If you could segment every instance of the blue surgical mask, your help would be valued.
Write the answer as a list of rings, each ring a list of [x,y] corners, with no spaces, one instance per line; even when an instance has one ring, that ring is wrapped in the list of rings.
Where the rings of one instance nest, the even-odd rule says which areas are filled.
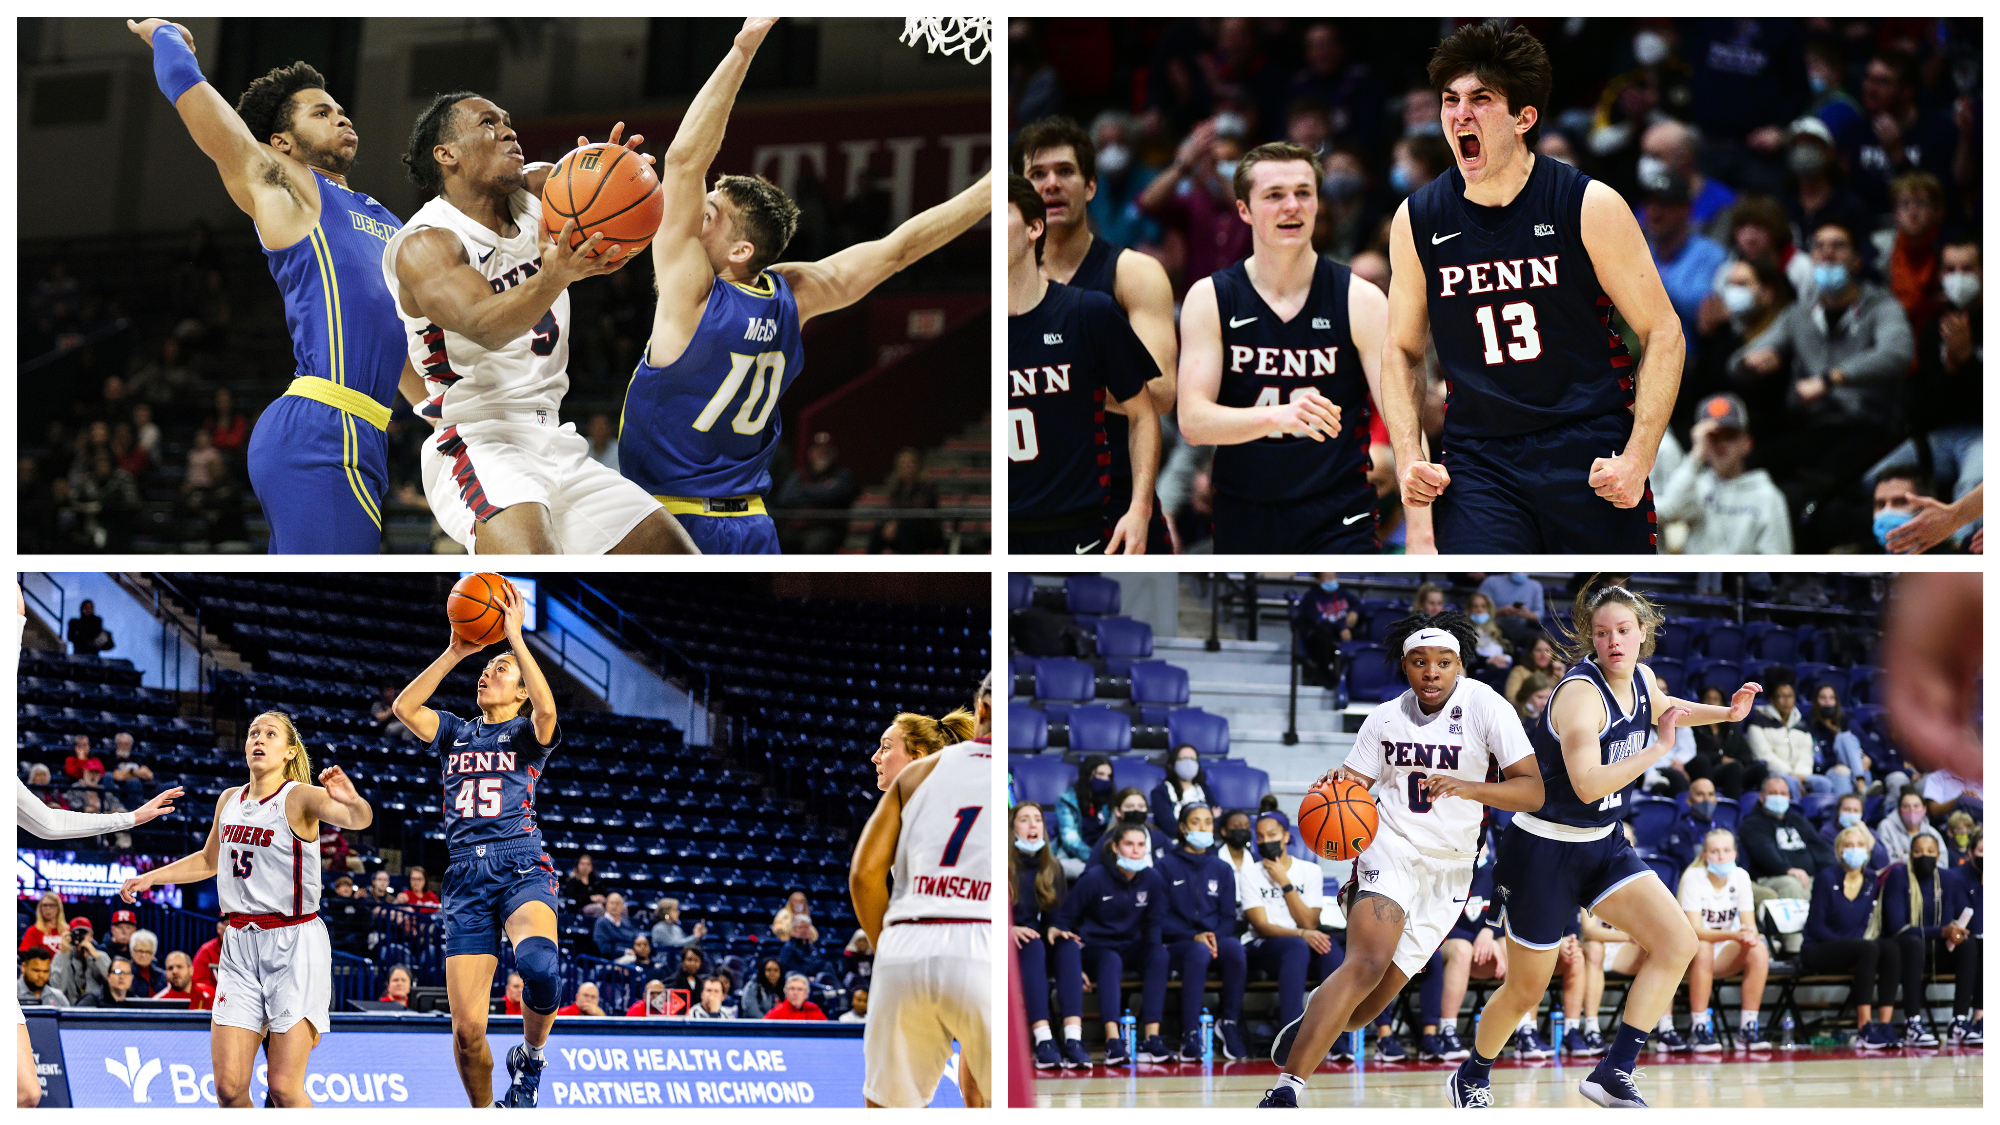
[[[1528,579],[1528,574],[1525,572],[1511,572],[1509,576],[1514,583],[1525,583]]]
[[[1200,766],[1198,761],[1194,759],[1182,759],[1175,762],[1174,767],[1174,773],[1180,780],[1189,781],[1194,779],[1200,771]]]
[[[1790,797],[1780,795],[1771,795],[1763,798],[1764,805],[1768,812],[1774,816],[1781,818],[1786,815],[1790,807]]]
[[[1235,161],[1217,161],[1215,165],[1215,171],[1218,178],[1225,186],[1232,184],[1239,162]]]
[[[1712,820],[1718,803],[1712,800],[1700,801],[1690,802],[1690,809],[1697,818],[1704,820]]]
[[[1731,283],[1723,286],[1721,292],[1722,301],[1731,315],[1740,317],[1748,314],[1756,306],[1756,291],[1749,285]]]
[[[1190,831],[1184,834],[1184,840],[1190,846],[1200,850],[1206,850],[1213,846],[1214,840],[1213,833],[1205,831]]]
[[[1486,613],[1475,613],[1470,615],[1470,620],[1476,625],[1482,625],[1486,623],[1491,619],[1491,615]]]
[[[1861,869],[1869,858],[1869,850],[1861,847],[1850,847],[1842,850],[1841,857],[1844,864],[1848,867],[1854,869]]]
[[[1320,587],[1323,591],[1330,592],[1336,592],[1340,587],[1340,583],[1336,580],[1324,581],[1320,583]]]
[[[1390,170],[1389,175],[1389,183],[1393,191],[1400,195],[1407,195],[1412,193],[1416,185],[1406,167],[1400,164],[1394,164]]]
[[[1909,522],[1913,517],[1913,512],[1901,509],[1884,509],[1876,514],[1873,521],[1873,533],[1879,544],[1886,548],[1888,544],[1888,538],[1891,532]]]
[[[1813,94],[1817,96],[1825,94],[1829,86],[1828,80],[1824,76],[1817,74],[1809,75],[1809,85]]]
[[[1032,840],[1023,838],[1016,838],[1013,845],[1024,854],[1033,854],[1039,852],[1044,845],[1044,841],[1037,839]]]
[[[1146,859],[1134,859],[1120,855],[1116,859],[1117,866],[1128,872],[1139,872],[1150,866]]]
[[[1862,821],[1861,813],[1843,812],[1838,814],[1837,818],[1839,826],[1843,829],[1858,826]]]
[[[1816,263],[1813,269],[1813,280],[1816,288],[1822,295],[1842,291],[1849,283],[1849,273],[1846,265],[1838,263]]]
[[[1737,865],[1733,862],[1707,862],[1706,867],[1711,875],[1721,878],[1728,878],[1735,872]]]

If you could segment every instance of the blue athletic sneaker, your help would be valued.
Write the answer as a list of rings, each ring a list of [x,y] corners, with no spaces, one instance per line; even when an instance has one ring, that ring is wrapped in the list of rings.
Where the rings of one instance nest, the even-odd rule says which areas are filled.
[[[1443,1061],[1461,1061],[1470,1057],[1470,1050],[1461,1042],[1456,1025],[1447,1023],[1440,1027],[1437,1038],[1442,1049],[1438,1057]]]
[[[1572,1037],[1575,1045],[1571,1049],[1573,1054],[1579,1057],[1591,1057],[1604,1055],[1607,1048],[1600,1031],[1587,1025]],[[1566,1038],[1566,1047],[1572,1041]]]
[[[1138,1047],[1137,1056],[1138,1061],[1148,1063],[1159,1063],[1177,1061],[1177,1055],[1169,1049],[1159,1034],[1143,1037]]]
[[[1634,1081],[1643,1074],[1636,1069],[1630,1072],[1620,1071],[1605,1065],[1601,1065],[1580,1083],[1579,1092],[1596,1105],[1606,1108],[1649,1108],[1640,1096]]]
[[[1392,1034],[1378,1037],[1376,1048],[1378,1062],[1402,1062],[1408,1060],[1408,1054],[1397,1036]]]
[[[1283,1026],[1279,1031],[1273,1041],[1270,1056],[1273,1064],[1281,1069],[1286,1066],[1289,1053],[1303,1018],[1303,1014]]]
[[[1720,1043],[1710,1027],[1704,1024],[1697,1024],[1691,1028],[1687,1048],[1694,1053],[1713,1053],[1722,1051]]]
[[[1440,1035],[1434,1033],[1420,1035],[1417,1054],[1418,1061],[1443,1061],[1445,1049]]]
[[[1492,1108],[1490,1084],[1486,1082],[1474,1083],[1466,1079],[1461,1068],[1452,1072],[1447,1078],[1449,1104],[1454,1108],[1468,1108],[1483,1109]]]
[[[1093,1065],[1089,1054],[1080,1038],[1071,1038],[1065,1037],[1060,1048],[1061,1065],[1063,1069],[1091,1069]]]
[[[1107,1042],[1104,1054],[1103,1065],[1107,1067],[1126,1065],[1130,1061],[1123,1038],[1119,1036],[1113,1036]]]
[[[1512,1042],[1517,1059],[1540,1060],[1551,1058],[1555,1052],[1540,1036],[1536,1028],[1531,1025],[1517,1028]]]
[[[1761,1021],[1751,1020],[1739,1026],[1739,1039],[1745,1052],[1769,1051],[1774,1049],[1774,1044]]]
[[[1656,1031],[1651,1036],[1655,1050],[1661,1053],[1689,1053],[1692,1049],[1691,1045],[1676,1029],[1669,1028]]]
[[[1247,1059],[1248,1053],[1247,1043],[1238,1022],[1234,1020],[1221,1020],[1217,1025],[1220,1037],[1221,1053],[1226,1060],[1237,1061]]]
[[[1344,1032],[1337,1036],[1328,1056],[1329,1061],[1340,1063],[1350,1063],[1354,1061],[1356,1056],[1353,1044],[1356,1037],[1351,1033]]]
[[[1054,1039],[1036,1042],[1033,1049],[1034,1067],[1038,1070],[1049,1070],[1061,1068],[1063,1064]]]
[[[506,1060],[511,1085],[499,1105],[505,1108],[536,1108],[539,1081],[546,1059],[536,1059],[528,1057],[524,1044],[516,1044],[509,1050]]]
[[[1267,1091],[1257,1108],[1298,1108],[1295,1091],[1288,1084],[1282,1084]]]

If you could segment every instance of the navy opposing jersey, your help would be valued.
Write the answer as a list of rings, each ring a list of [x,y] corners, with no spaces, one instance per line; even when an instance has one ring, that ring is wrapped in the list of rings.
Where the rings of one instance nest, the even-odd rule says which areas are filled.
[[[1448,386],[1444,437],[1511,437],[1631,409],[1634,396],[1633,359],[1610,323],[1612,304],[1601,288],[1581,236],[1581,208],[1590,177],[1559,161],[1535,156],[1527,184],[1504,208],[1469,203],[1464,178],[1455,166],[1409,197],[1412,240],[1423,267],[1431,334]]]
[[[1302,434],[1283,434],[1216,448],[1212,482],[1218,494],[1262,503],[1367,489],[1370,397],[1361,359],[1350,333],[1347,298],[1352,272],[1345,266],[1320,258],[1304,306],[1288,321],[1280,320],[1256,290],[1247,273],[1247,258],[1211,275],[1222,339],[1222,372],[1217,401],[1220,406],[1238,408],[1280,405],[1312,387],[1340,408],[1340,434],[1322,443]]]
[[[1131,328],[1122,310],[1110,296],[1049,281],[1043,299],[1029,312],[1009,317],[1008,397],[1009,514],[1039,519],[1101,513],[1107,495],[1110,457],[1106,427],[1105,395],[1120,403],[1137,395],[1157,365]]]
[[[1073,288],[1098,292],[1115,299],[1116,273],[1118,258],[1125,248],[1100,237],[1094,237],[1091,246],[1066,284]],[[1129,422],[1120,414],[1106,412],[1105,425],[1108,451],[1110,455],[1109,474],[1113,481],[1130,481],[1132,474],[1129,450]],[[1160,374],[1156,368],[1144,377],[1148,381]]]
[[[534,804],[534,788],[561,736],[559,725],[547,747],[537,743],[531,718],[523,715],[499,724],[488,724],[481,717],[469,721],[440,710],[435,712],[439,725],[431,747],[441,756],[447,845],[453,851],[478,845],[501,845],[529,840],[542,845]]]
[[[1539,763],[1545,789],[1545,803],[1535,816],[1552,823],[1582,828],[1598,827],[1622,820],[1628,796],[1637,781],[1593,803],[1582,802],[1573,789],[1559,738],[1550,727],[1551,705],[1529,726],[1529,739]],[[1651,670],[1641,665],[1634,678],[1634,704],[1630,713],[1625,712],[1611,691],[1593,657],[1572,665],[1551,695],[1551,700],[1573,681],[1585,681],[1599,693],[1607,715],[1607,723],[1598,735],[1602,764],[1610,764],[1640,752],[1652,744],[1654,734],[1650,700]]]

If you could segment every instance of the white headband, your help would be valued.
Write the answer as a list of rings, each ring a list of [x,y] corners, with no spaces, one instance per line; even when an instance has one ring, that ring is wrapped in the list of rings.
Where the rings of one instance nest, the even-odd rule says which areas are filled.
[[[1457,640],[1452,634],[1444,630],[1433,628],[1424,628],[1411,635],[1405,642],[1402,654],[1406,656],[1416,647],[1438,647],[1447,648],[1455,654],[1461,655]]]

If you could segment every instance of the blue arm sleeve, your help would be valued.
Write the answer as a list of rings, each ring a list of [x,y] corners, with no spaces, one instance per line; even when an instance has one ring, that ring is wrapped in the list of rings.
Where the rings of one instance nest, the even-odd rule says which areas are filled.
[[[155,76],[160,89],[170,103],[174,103],[191,88],[205,81],[193,52],[177,28],[171,24],[166,24],[155,30],[152,39]]]

